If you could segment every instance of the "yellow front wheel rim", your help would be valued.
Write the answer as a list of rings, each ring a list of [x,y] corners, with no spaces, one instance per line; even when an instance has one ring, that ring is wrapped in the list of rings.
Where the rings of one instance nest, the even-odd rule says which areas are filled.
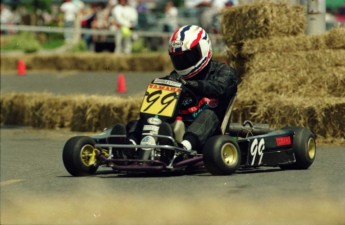
[[[84,145],[81,150],[80,154],[81,160],[84,165],[88,167],[94,165],[96,161],[96,153],[95,148],[91,145]]]

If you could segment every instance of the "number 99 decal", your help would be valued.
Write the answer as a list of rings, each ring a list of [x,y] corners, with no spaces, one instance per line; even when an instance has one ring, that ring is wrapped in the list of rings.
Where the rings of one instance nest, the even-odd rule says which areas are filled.
[[[170,117],[173,115],[174,111],[180,92],[181,88],[171,88],[167,89],[166,86],[156,85],[150,85],[147,90],[142,104],[140,112],[145,113],[156,115],[166,116]]]
[[[256,160],[258,156],[259,158],[259,160],[257,164],[255,165],[260,165],[262,161],[263,155],[264,155],[263,151],[265,148],[265,142],[263,138],[258,141],[258,139],[256,139],[252,142],[250,150],[250,153],[252,157],[251,166],[254,166]]]

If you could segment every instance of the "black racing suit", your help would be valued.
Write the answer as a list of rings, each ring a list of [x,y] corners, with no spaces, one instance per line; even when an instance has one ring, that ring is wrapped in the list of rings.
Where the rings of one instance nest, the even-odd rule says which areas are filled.
[[[238,77],[235,70],[223,63],[211,60],[209,64],[205,69],[195,76],[187,80],[186,81],[186,87],[193,91],[197,99],[196,105],[189,105],[188,97],[182,100],[182,105],[179,112],[187,126],[186,132],[183,138],[189,141],[192,145],[192,149],[198,149],[205,144],[207,138],[219,132],[220,134],[220,126],[229,104],[231,98],[236,94],[237,90]],[[170,75],[164,78],[167,78],[173,80],[179,80],[179,75],[173,70]]]
[[[179,110],[179,115],[183,117],[183,120],[187,126],[183,139],[188,140],[191,144],[193,150],[200,150],[200,149],[209,137],[220,132],[220,126],[231,98],[237,93],[237,85],[238,79],[235,70],[223,63],[212,60],[211,59],[209,65],[205,68],[197,75],[187,80],[185,85],[194,93],[196,101],[190,101],[191,96],[182,96],[182,103]],[[143,125],[141,121],[133,121],[127,124],[127,130],[130,138],[136,141],[140,131]],[[169,75],[163,78],[173,80],[175,81],[180,80],[180,75],[178,75],[176,71],[172,71]],[[191,105],[192,102],[197,104]]]

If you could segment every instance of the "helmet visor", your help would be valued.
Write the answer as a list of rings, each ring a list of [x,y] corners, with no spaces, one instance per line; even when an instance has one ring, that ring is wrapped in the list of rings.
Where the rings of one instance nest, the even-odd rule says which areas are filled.
[[[191,67],[196,65],[200,60],[202,57],[201,50],[199,44],[198,44],[190,50],[181,52],[173,53],[169,53],[170,57],[175,69],[178,70],[184,70]]]

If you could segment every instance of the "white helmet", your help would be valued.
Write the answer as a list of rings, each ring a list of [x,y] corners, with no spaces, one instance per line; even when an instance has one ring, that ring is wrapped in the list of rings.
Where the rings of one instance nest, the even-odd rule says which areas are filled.
[[[185,79],[188,79],[194,76],[207,66],[212,56],[212,51],[211,42],[208,35],[205,30],[198,26],[194,25],[187,25],[178,29],[174,32],[170,38],[169,45],[169,54],[174,67],[175,71]]]

